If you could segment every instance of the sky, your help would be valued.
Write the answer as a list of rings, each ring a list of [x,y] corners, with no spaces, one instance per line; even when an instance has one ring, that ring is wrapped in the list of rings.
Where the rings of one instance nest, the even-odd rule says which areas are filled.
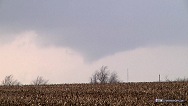
[[[116,72],[122,82],[127,82],[127,69],[128,71],[128,82],[139,82],[158,81],[159,73],[161,76],[161,80],[181,78],[188,78],[188,34],[188,2],[185,0],[123,0],[55,0],[29,0],[31,1],[21,0],[14,1],[8,0],[0,0],[0,80],[3,80],[5,76],[12,75],[19,81],[25,84],[28,84],[38,76],[42,76],[44,78],[49,80],[49,83],[87,83],[94,72],[104,66],[108,66],[109,72]]]

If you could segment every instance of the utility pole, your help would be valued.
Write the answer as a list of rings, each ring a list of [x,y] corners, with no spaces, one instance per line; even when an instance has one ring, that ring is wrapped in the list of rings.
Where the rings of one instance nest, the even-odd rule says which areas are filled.
[[[160,81],[160,73],[159,75],[159,83]]]
[[[127,83],[129,81],[129,77],[128,68],[127,69]]]

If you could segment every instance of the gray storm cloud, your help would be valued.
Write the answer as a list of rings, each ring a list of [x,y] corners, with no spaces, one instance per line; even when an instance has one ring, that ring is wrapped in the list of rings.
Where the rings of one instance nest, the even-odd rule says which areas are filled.
[[[107,55],[109,55],[126,50],[132,50],[141,47],[153,46],[162,45],[180,45],[187,46],[188,44],[187,42],[188,38],[187,34],[188,32],[188,11],[187,4],[186,0],[144,0],[140,1],[124,0],[120,0],[116,1],[112,0],[94,0],[90,1],[86,0],[72,1],[68,0],[58,1],[43,0],[39,1],[37,0],[27,1],[23,0],[15,1],[1,0],[0,9],[0,32],[3,34],[19,32],[30,30],[33,30],[40,34],[40,41],[44,45],[51,45],[51,44],[62,47],[70,47],[77,51],[81,52],[87,60],[96,60],[101,58]],[[15,37],[14,34],[8,34],[6,37],[0,34],[1,41],[10,40]]]

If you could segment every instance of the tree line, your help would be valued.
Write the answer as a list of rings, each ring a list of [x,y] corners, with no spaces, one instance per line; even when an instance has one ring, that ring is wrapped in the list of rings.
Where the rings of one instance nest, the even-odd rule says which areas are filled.
[[[110,71],[107,66],[102,66],[99,70],[95,71],[93,75],[90,78],[90,83],[93,84],[98,84],[113,83],[119,83],[120,81],[116,72],[114,72],[110,73]],[[8,75],[8,77],[7,75],[1,83],[2,85],[6,86],[21,85],[22,85],[22,83],[15,79],[14,79],[13,75]],[[38,76],[37,78],[33,80],[30,84],[33,85],[44,85],[48,84],[48,81],[50,81],[45,79],[41,76]]]
[[[90,83],[93,84],[105,84],[110,83],[108,84],[117,83],[121,83],[120,79],[119,78],[117,73],[115,72],[109,72],[112,70],[109,70],[107,66],[102,66],[100,69],[95,71],[90,78]],[[13,75],[8,75],[8,77],[7,75],[1,83],[2,85],[6,86],[21,85],[23,84],[17,80],[13,78]],[[48,81],[50,81],[45,79],[41,76],[38,76],[37,78],[33,80],[30,84],[33,85],[44,85],[48,84]],[[166,75],[165,80],[166,78],[165,82],[188,82],[188,78],[178,78],[174,80],[167,79],[169,78]]]

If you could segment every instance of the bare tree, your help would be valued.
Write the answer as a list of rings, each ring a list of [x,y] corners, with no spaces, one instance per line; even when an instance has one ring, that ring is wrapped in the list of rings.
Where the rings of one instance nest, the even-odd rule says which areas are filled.
[[[14,79],[13,80],[13,75],[8,75],[10,76],[6,76],[4,80],[2,81],[2,85],[8,86],[17,85],[21,85],[21,83]]]
[[[182,78],[178,78],[173,81],[175,82],[188,82],[188,78],[184,78],[186,77]]]
[[[97,73],[99,72],[95,72],[91,78],[91,83],[95,84],[98,83],[97,78]]]
[[[45,80],[42,76],[38,76],[35,80],[33,80],[31,84],[34,85],[46,85],[48,82],[48,80]]]
[[[91,83],[95,84],[98,83],[102,84],[107,83],[115,83],[119,82],[118,77],[116,72],[115,74],[115,72],[110,75],[109,72],[108,67],[106,66],[102,66],[99,71],[97,71],[92,75],[91,79]]]
[[[104,84],[102,83],[107,83],[108,82],[109,72],[107,70],[107,66],[102,66],[98,73],[96,74],[97,76],[98,81],[99,79],[99,83]]]
[[[168,82],[173,82],[168,78],[167,74],[165,77],[165,81]]]
[[[111,75],[109,79],[109,83],[118,83],[119,82],[117,73],[113,72],[112,74],[111,72]]]

